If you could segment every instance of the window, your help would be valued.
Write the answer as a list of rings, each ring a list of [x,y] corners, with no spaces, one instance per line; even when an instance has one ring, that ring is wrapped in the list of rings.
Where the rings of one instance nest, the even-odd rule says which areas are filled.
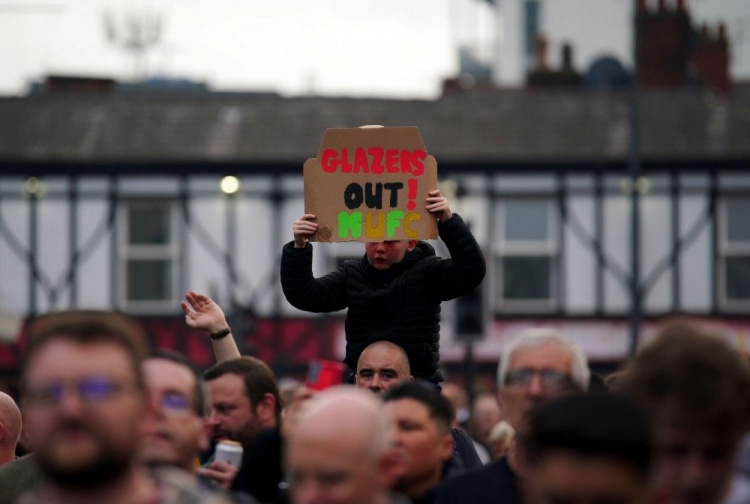
[[[170,200],[132,200],[124,203],[120,215],[120,292],[121,304],[130,311],[146,313],[150,313],[174,310],[177,296],[180,258],[179,224],[175,207]]]
[[[544,311],[554,309],[556,305],[557,268],[558,248],[556,212],[552,201],[548,199],[510,199],[497,204],[496,209],[497,236],[496,241],[494,289],[497,309],[502,312],[517,311]]]
[[[750,308],[750,218],[750,198],[744,197],[730,197],[724,201],[719,237],[719,278],[720,300],[723,307],[729,310]]]

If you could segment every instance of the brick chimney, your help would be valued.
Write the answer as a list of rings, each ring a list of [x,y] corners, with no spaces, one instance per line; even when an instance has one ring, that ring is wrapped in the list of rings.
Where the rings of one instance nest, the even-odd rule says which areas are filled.
[[[729,74],[729,50],[725,24],[720,23],[714,36],[706,25],[702,25],[696,46],[691,57],[691,62],[697,75],[698,80],[702,87],[718,93],[727,94],[731,92],[731,80]]]
[[[691,33],[690,19],[688,13],[678,3],[677,10],[669,10],[666,5],[665,0],[659,0],[657,12],[646,9],[644,0],[636,0],[638,8],[636,23],[636,34],[638,46],[639,84],[644,88],[661,88],[682,87],[687,84],[688,64]]]

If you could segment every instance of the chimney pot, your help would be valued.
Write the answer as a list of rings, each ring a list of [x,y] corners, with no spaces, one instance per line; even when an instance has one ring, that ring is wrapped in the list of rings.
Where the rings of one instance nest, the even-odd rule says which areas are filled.
[[[547,37],[542,34],[537,34],[536,39],[536,66],[538,71],[548,71],[548,66],[547,57],[548,41]]]
[[[710,36],[709,29],[706,23],[701,24],[700,32],[701,38],[704,42],[708,40]]]
[[[573,71],[573,49],[570,43],[565,43],[562,47],[562,54],[561,52],[563,71]]]

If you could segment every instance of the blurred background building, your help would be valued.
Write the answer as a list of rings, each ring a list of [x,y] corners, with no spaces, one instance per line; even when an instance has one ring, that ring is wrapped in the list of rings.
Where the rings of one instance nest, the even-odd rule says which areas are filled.
[[[508,0],[498,3],[472,0],[455,38],[459,70],[443,80],[439,98],[418,100],[316,96],[283,97],[275,92],[215,92],[203,80],[149,77],[132,80],[60,74],[41,76],[24,97],[0,97],[0,370],[7,375],[15,373],[26,319],[50,310],[79,307],[122,310],[142,319],[156,345],[180,349],[202,367],[214,361],[206,336],[186,329],[178,302],[189,288],[214,296],[229,315],[242,350],[267,360],[279,374],[303,374],[310,359],[343,356],[343,313],[317,316],[297,311],[285,302],[278,279],[280,247],[292,239],[291,222],[303,213],[302,163],[316,154],[325,128],[368,124],[417,125],[429,152],[437,158],[441,187],[472,228],[484,250],[490,269],[481,290],[444,305],[442,356],[449,375],[491,380],[502,346],[523,328],[540,324],[555,326],[581,344],[597,370],[612,370],[635,349],[634,331],[647,339],[649,328],[666,316],[693,314],[720,322],[744,350],[750,326],[750,88],[731,74],[732,45],[726,24],[697,24],[685,2],[612,2],[611,32],[634,32],[635,50],[622,57],[605,52],[581,67],[576,52],[596,53],[596,47],[577,47],[556,34],[555,9],[578,8],[583,0]],[[362,256],[361,243],[316,245],[314,273],[322,275],[345,259]],[[135,43],[108,21],[109,40],[133,52],[135,74],[159,24],[149,17]]]

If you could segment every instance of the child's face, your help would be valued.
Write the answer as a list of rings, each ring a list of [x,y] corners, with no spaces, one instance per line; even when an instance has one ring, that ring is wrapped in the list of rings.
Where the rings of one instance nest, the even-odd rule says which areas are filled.
[[[370,264],[375,268],[379,270],[387,270],[404,259],[405,254],[409,251],[413,250],[416,245],[416,241],[400,240],[391,240],[393,241],[369,242],[365,244],[366,255]]]

